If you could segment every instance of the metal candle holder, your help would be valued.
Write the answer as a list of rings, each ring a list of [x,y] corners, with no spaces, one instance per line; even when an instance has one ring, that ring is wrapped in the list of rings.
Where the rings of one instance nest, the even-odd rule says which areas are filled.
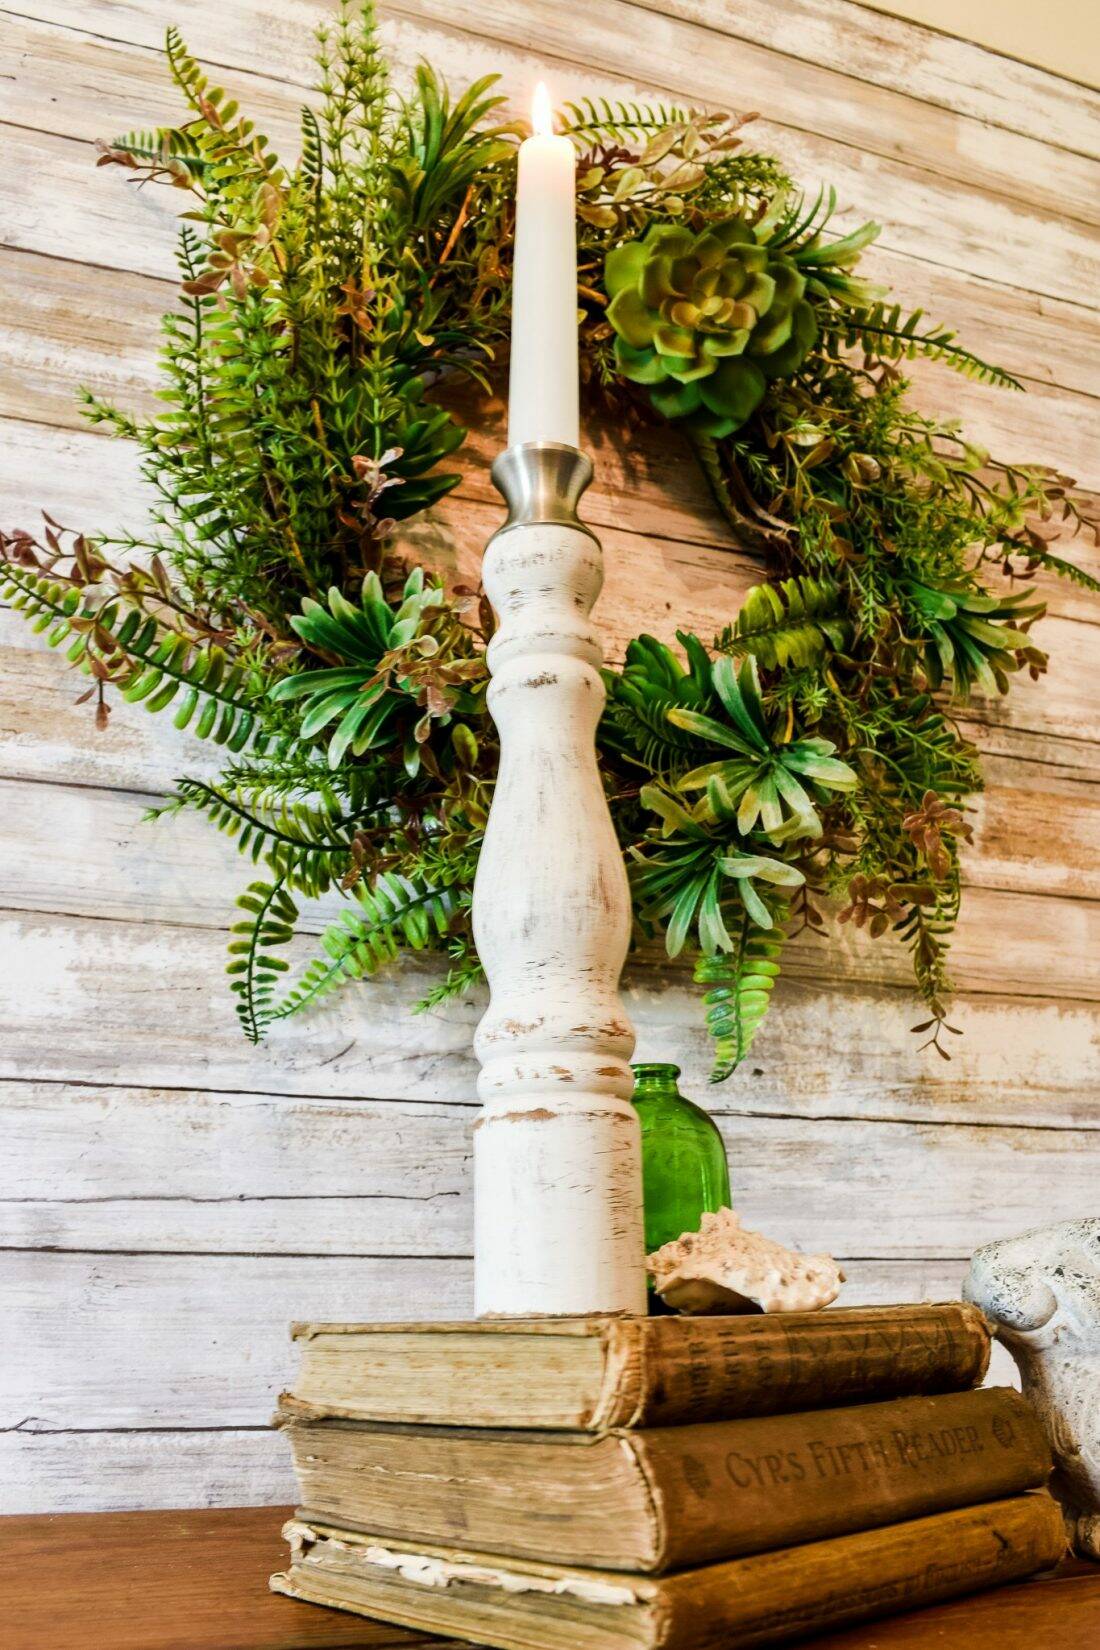
[[[475,1126],[475,1296],[478,1315],[533,1316],[645,1312],[640,1129],[631,1101],[634,1034],[617,989],[630,935],[631,909],[627,878],[600,779],[594,737],[604,702],[599,637],[589,618],[603,582],[602,548],[576,510],[593,473],[589,458],[570,445],[538,442],[513,446],[498,457],[491,474],[508,506],[508,518],[487,545],[482,578],[500,621],[487,653],[492,679],[487,700],[501,739],[500,768],[472,899],[475,938],[492,994],[475,1039],[483,1106]]]

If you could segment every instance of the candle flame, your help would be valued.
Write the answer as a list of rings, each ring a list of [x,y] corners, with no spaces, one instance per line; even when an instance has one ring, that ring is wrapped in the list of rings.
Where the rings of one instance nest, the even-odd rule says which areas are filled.
[[[548,88],[544,82],[538,82],[534,92],[532,106],[532,127],[535,134],[541,136],[552,136],[554,130],[552,105]]]

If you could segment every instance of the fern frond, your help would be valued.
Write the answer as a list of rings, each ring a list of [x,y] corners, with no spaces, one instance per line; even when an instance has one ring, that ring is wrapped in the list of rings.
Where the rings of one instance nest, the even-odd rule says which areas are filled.
[[[192,127],[186,126],[134,130],[112,139],[109,151],[111,155],[125,155],[140,165],[155,171],[164,171],[176,177],[200,179],[208,168],[208,161],[196,139]]]
[[[231,989],[237,998],[237,1013],[246,1036],[254,1045],[261,1041],[264,1027],[271,1016],[271,1004],[280,977],[290,967],[285,959],[272,954],[271,948],[288,944],[293,937],[298,917],[298,907],[286,889],[284,877],[272,882],[253,882],[235,904],[248,915],[232,925],[228,950],[230,958],[226,971],[231,979]]]
[[[919,308],[905,315],[900,306],[876,302],[867,310],[831,315],[826,323],[827,329],[846,348],[861,348],[868,354],[883,360],[913,359],[920,357],[943,362],[970,379],[997,386],[1023,390],[1023,384],[1007,371],[983,360],[958,343],[954,331],[942,328],[918,330],[925,313]]]
[[[768,932],[755,927],[745,915],[733,951],[698,958],[694,973],[695,982],[705,986],[706,1027],[714,1043],[715,1064],[708,1080],[714,1085],[727,1079],[745,1058],[769,1006],[771,993],[780,970],[780,956],[786,934],[781,924],[786,912]]]
[[[321,937],[326,956],[316,958],[268,1019],[282,1019],[313,1005],[344,981],[371,976],[393,961],[402,947],[418,951],[446,938],[454,917],[470,903],[470,887],[387,871],[378,876],[371,886],[357,885],[354,896],[360,909],[343,913],[341,921],[330,926]]]
[[[600,741],[624,754],[635,765],[655,773],[662,773],[683,766],[695,747],[693,737],[670,722],[667,713],[678,701],[669,693],[659,701],[615,699],[609,703],[600,724]]]
[[[186,777],[178,781],[174,796],[146,816],[157,819],[190,807],[206,815],[218,829],[234,840],[239,852],[258,862],[262,855],[290,886],[313,897],[324,892],[350,865],[353,835],[359,820],[327,805],[312,805],[300,800],[284,800],[273,807],[265,807],[254,786],[217,784]]]
[[[239,115],[238,103],[227,96],[223,88],[211,84],[198,63],[189,53],[179,29],[171,25],[167,28],[165,48],[171,74],[182,94],[198,118],[184,128],[205,160],[206,183],[226,193],[250,179],[253,184],[260,179],[281,180],[284,174],[264,135],[257,131],[252,121]]]
[[[302,151],[300,161],[300,174],[316,207],[318,203],[324,180],[324,144],[317,116],[309,105],[304,105],[301,112]]]
[[[674,709],[707,710],[712,700],[710,660],[700,640],[689,632],[676,632],[688,658],[687,670],[668,647],[646,634],[634,639],[628,647],[625,665],[620,672],[608,670],[603,672],[608,704],[599,728],[599,739],[636,764],[661,774],[682,764],[695,748],[695,736],[675,724],[669,713]]]
[[[1032,549],[1027,552],[1029,561],[1033,566],[1042,567],[1078,586],[1094,593],[1100,593],[1100,580],[1076,564],[1045,549],[1040,551]]]
[[[173,724],[238,753],[251,743],[257,750],[266,743],[259,716],[266,685],[257,670],[230,661],[221,647],[202,644],[115,598],[96,609],[82,589],[10,562],[0,562],[3,593],[54,649],[68,642],[66,656],[71,665],[114,685],[128,703],[143,703],[150,713],[176,705]]]
[[[208,92],[208,82],[199,65],[187,50],[180,30],[174,25],[169,25],[166,31],[165,50],[172,77],[188,102],[197,112],[201,112],[201,105]]]
[[[849,644],[854,627],[845,616],[845,598],[838,583],[802,576],[786,579],[776,586],[766,584],[754,587],[747,594],[736,619],[715,638],[715,650],[735,656],[751,654],[766,668],[805,667],[818,662],[828,650],[840,651]]]
[[[389,805],[393,797],[393,774],[375,765],[350,761],[331,771],[318,747],[288,742],[255,760],[250,754],[238,761],[225,764],[218,777],[223,790],[239,787],[248,794],[252,810],[267,816],[286,802],[304,797],[334,815],[342,814],[359,819]]]
[[[577,142],[606,141],[632,143],[649,138],[662,130],[687,123],[691,118],[691,112],[683,107],[663,104],[649,105],[618,100],[584,98],[577,102],[566,102],[557,130]]]

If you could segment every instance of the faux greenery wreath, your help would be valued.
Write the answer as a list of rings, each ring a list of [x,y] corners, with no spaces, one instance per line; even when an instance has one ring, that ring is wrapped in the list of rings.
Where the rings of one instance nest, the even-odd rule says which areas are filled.
[[[84,394],[86,416],[139,446],[159,506],[148,534],[120,540],[65,532],[48,518],[40,541],[19,530],[2,538],[6,595],[86,674],[102,728],[112,692],[220,744],[226,759],[217,784],[185,778],[158,814],[202,810],[261,871],[239,899],[228,970],[248,1037],[415,948],[445,952],[451,966],[424,1006],[464,990],[480,975],[470,930],[470,894],[499,754],[485,704],[484,648],[493,617],[476,591],[450,591],[394,551],[395,527],[435,504],[460,478],[443,467],[467,434],[438,398],[460,376],[483,385],[507,338],[516,127],[503,124],[489,78],[453,99],[427,66],[405,96],[390,88],[371,9],[347,3],[321,38],[319,99],[302,114],[302,160],[289,169],[169,32],[168,63],[190,111],[184,125],[120,138],[100,158],[181,190],[180,303],[163,321],[163,414],[144,422]],[[682,109],[603,103],[568,106],[558,124],[577,146],[582,374],[611,419],[671,421],[688,432],[738,544],[760,551],[770,574],[714,639],[679,633],[680,651],[642,635],[607,677],[598,756],[633,885],[638,932],[694,956],[721,1080],[743,1059],[766,1009],[789,931],[823,926],[817,895],[840,899],[839,917],[908,946],[935,1048],[945,1023],[945,945],[959,908],[963,799],[982,787],[978,759],[950,714],[972,692],[1006,692],[1012,672],[1045,667],[1028,631],[1044,606],[1015,583],[1042,567],[1094,583],[1048,550],[1052,517],[1081,520],[1067,481],[1039,467],[1003,466],[911,406],[899,362],[923,354],[990,383],[1015,384],[854,272],[876,225],[830,239],[831,194],[806,203],[771,157],[742,150],[737,121]],[[282,989],[300,903],[335,889],[348,903],[301,979]]]

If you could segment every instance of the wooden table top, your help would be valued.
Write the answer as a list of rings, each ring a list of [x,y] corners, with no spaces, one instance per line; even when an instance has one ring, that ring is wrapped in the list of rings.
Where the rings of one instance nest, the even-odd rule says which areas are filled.
[[[168,1512],[0,1517],[4,1642],[16,1650],[297,1650],[404,1650],[454,1644],[269,1594],[266,1578],[286,1560],[279,1532],[290,1508],[253,1508]],[[1100,1567],[1074,1563],[1055,1575],[811,1640],[814,1650],[1029,1650],[1049,1645],[1060,1650],[1097,1650],[1100,1645]]]

